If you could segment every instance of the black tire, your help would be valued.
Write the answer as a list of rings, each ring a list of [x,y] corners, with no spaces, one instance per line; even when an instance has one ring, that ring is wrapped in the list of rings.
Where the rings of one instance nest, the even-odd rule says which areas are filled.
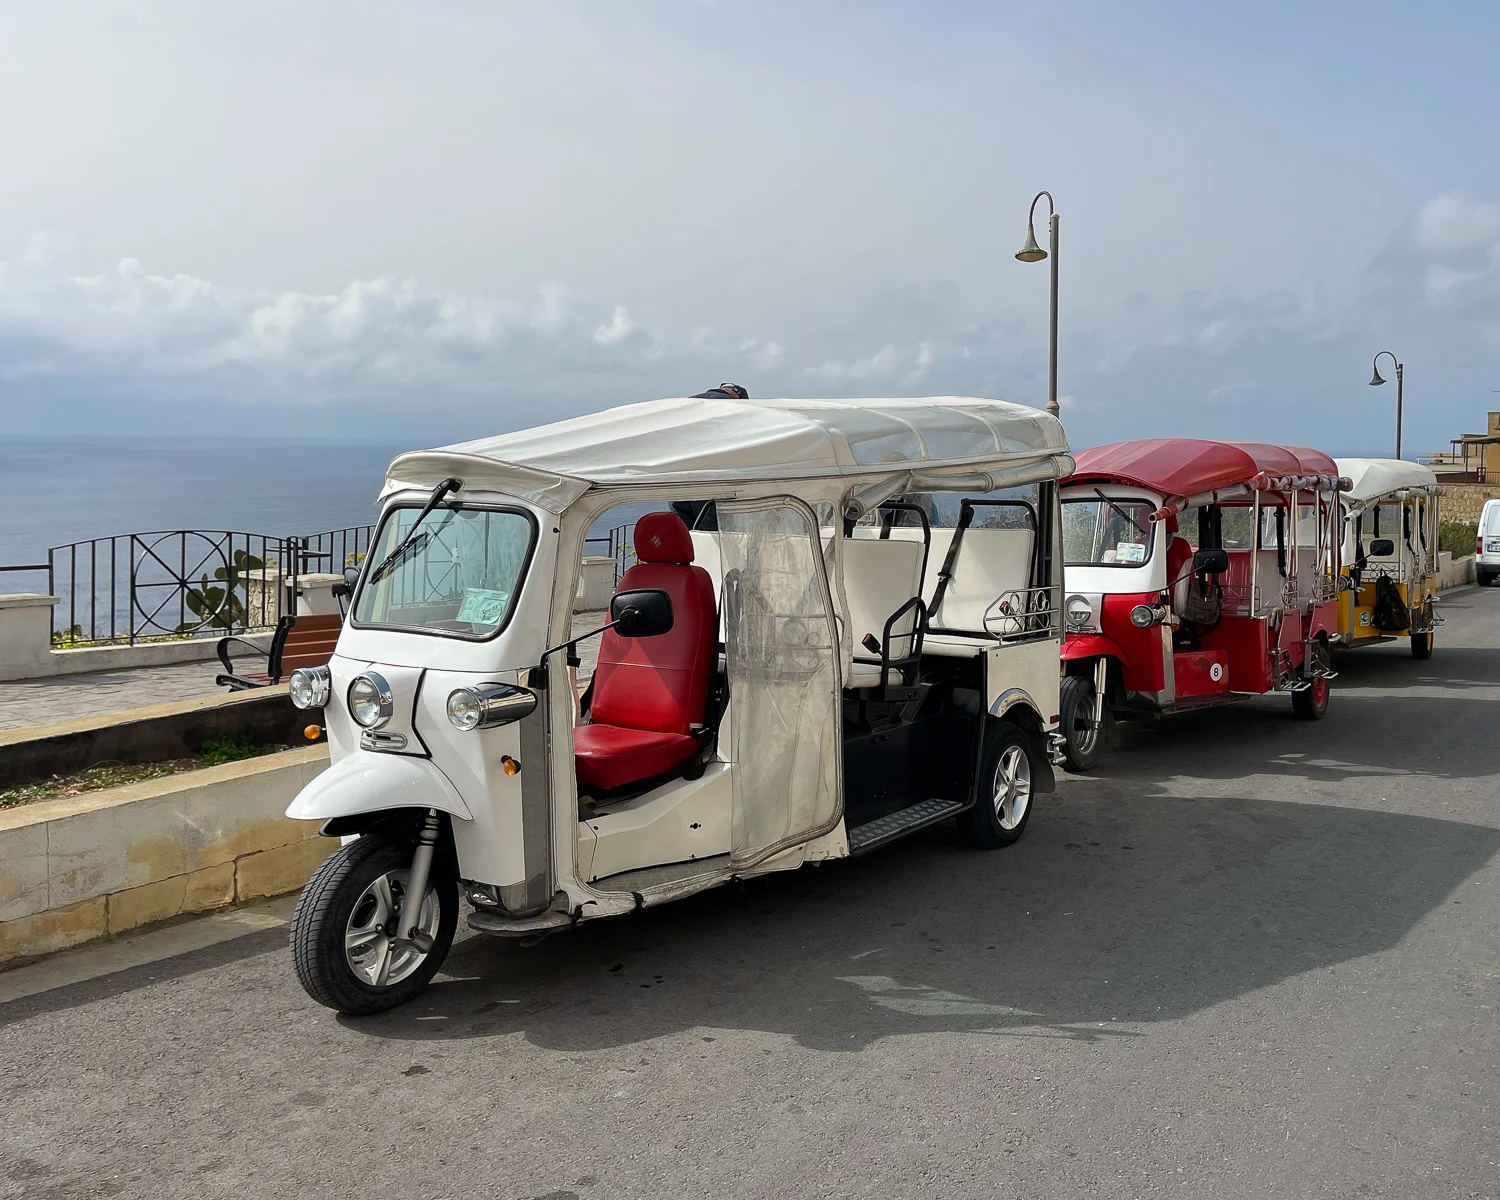
[[[989,719],[987,724],[980,766],[979,797],[974,805],[958,815],[957,822],[964,839],[979,848],[994,849],[1012,844],[1023,835],[1035,804],[1035,782],[1038,776],[1033,743],[1025,732],[1012,722],[1001,719]],[[1000,803],[997,775],[1003,765],[1013,765],[1017,762],[1016,748],[1025,768],[1025,801],[1018,814],[1013,799]]]
[[[1493,577],[1487,572],[1476,569],[1476,582],[1479,587],[1489,587]]]
[[[1418,660],[1427,660],[1431,658],[1433,647],[1433,633],[1429,631],[1422,634],[1414,634],[1410,636],[1410,646],[1412,658]]]
[[[415,844],[393,842],[377,835],[366,835],[341,848],[323,863],[301,893],[290,927],[294,966],[302,987],[319,1003],[350,1016],[368,1015],[404,1004],[426,988],[446,957],[456,931],[459,903],[458,879],[450,856],[440,844],[433,862],[428,896],[436,895],[440,910],[432,947],[413,970],[395,983],[377,986],[357,976],[345,950],[345,935],[357,904],[380,877],[410,868]]]
[[[1292,694],[1293,712],[1298,719],[1311,721],[1320,720],[1326,715],[1331,690],[1326,677],[1318,676],[1311,679],[1310,686]]]
[[[1060,729],[1066,739],[1064,757],[1067,768],[1074,772],[1085,772],[1097,765],[1102,751],[1105,729],[1102,721],[1096,725],[1094,718],[1096,693],[1093,681],[1087,677],[1070,675],[1062,678],[1059,699]]]

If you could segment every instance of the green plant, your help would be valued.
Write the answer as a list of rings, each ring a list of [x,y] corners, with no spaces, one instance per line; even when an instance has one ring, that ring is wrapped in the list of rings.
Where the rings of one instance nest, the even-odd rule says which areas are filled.
[[[205,627],[229,630],[245,626],[246,609],[242,594],[248,594],[248,581],[251,574],[266,569],[267,560],[236,549],[229,565],[216,568],[212,577],[219,585],[212,584],[207,573],[201,577],[199,588],[188,588],[185,598],[186,606],[200,619],[195,622],[185,622],[176,627],[179,633],[191,632]]]
[[[1455,559],[1473,555],[1478,531],[1478,525],[1460,522],[1445,521],[1440,524],[1439,537],[1439,549],[1452,554]]]
[[[280,747],[273,744],[255,743],[234,735],[224,735],[207,739],[198,749],[198,757],[206,767],[257,757],[276,752]]]
[[[84,634],[81,626],[75,624],[64,630],[55,630],[51,635],[51,643],[54,648],[69,648],[93,643]]]

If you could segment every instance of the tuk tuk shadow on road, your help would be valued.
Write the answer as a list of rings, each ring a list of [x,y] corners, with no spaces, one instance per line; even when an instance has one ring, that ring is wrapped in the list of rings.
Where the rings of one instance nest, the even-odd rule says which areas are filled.
[[[1169,776],[1217,780],[1239,780],[1251,775],[1266,775],[1331,784],[1367,778],[1401,780],[1484,778],[1497,773],[1486,732],[1500,716],[1496,701],[1470,697],[1340,696],[1338,692],[1326,718],[1318,723],[1295,720],[1284,697],[1175,715],[1125,731],[1118,744],[1107,747],[1098,765],[1086,776],[1092,780],[1146,783]],[[1413,736],[1413,729],[1463,730],[1467,725],[1473,734],[1445,737],[1451,748],[1440,757],[1433,753],[1431,738]]]
[[[1402,643],[1341,652],[1335,656],[1333,665],[1340,675],[1334,686],[1334,704],[1338,703],[1340,689],[1367,688],[1389,691],[1418,687],[1434,687],[1462,691],[1487,688],[1500,688],[1500,649],[1488,647],[1445,647],[1439,642],[1431,660],[1412,659]]]
[[[892,1035],[943,1032],[1082,1040],[1141,1035],[1140,1024],[1171,1021],[1310,971],[1329,970],[1394,946],[1500,850],[1500,830],[1424,817],[1324,805],[1245,799],[1194,800],[1152,795],[1148,785],[1123,784],[1106,801],[1060,792],[1016,849],[996,855],[962,849],[942,830],[870,857],[752,882],[742,895],[723,889],[621,921],[595,923],[528,950],[474,937],[455,947],[444,978],[412,1006],[345,1024],[349,1032],[391,1039],[440,1040],[522,1035],[534,1046],[566,1052],[601,1050],[694,1031],[710,1042],[715,1030],[766,1031],[818,1050],[859,1050]]]

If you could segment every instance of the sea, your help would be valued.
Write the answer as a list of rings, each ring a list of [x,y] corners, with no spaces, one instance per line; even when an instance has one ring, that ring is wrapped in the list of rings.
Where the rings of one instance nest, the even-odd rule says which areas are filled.
[[[410,446],[370,442],[322,442],[252,438],[7,438],[0,440],[0,566],[45,563],[48,548],[88,539],[123,534],[187,529],[243,532],[278,537],[297,536],[374,523],[377,498],[389,461]],[[43,580],[0,575],[0,591],[35,590]]]

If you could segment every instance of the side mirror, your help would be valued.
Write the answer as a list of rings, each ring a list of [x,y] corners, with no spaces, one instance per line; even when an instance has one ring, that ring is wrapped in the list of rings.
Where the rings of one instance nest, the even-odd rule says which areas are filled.
[[[673,628],[674,617],[671,599],[667,592],[657,589],[642,589],[617,593],[610,603],[610,618],[620,636],[635,638],[657,636],[668,632]]]
[[[360,568],[355,566],[346,566],[343,572],[343,579],[346,586],[352,591],[357,584],[360,574]]]
[[[1195,551],[1193,559],[1193,569],[1196,574],[1218,575],[1227,572],[1229,565],[1228,553],[1224,549],[1206,548]]]
[[[1395,554],[1395,542],[1391,539],[1382,538],[1372,540],[1369,549],[1369,556],[1379,558],[1390,557]]]

